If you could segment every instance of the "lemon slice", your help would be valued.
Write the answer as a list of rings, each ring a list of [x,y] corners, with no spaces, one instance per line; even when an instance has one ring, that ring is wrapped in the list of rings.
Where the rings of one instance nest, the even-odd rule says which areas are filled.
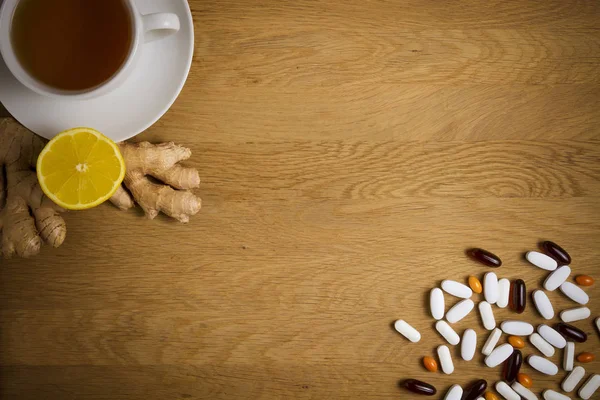
[[[125,164],[117,144],[97,131],[90,128],[75,128],[60,133],[47,144],[40,154],[37,161],[37,175],[41,188],[46,195],[58,205],[66,209],[77,210],[92,208],[102,203],[111,197],[119,187],[125,175]]]

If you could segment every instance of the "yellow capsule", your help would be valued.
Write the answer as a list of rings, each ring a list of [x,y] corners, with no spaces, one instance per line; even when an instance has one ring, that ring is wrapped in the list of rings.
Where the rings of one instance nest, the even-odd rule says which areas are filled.
[[[508,341],[514,348],[521,349],[525,347],[525,343],[523,339],[521,337],[515,336],[509,336]]]
[[[518,373],[517,375],[517,379],[520,384],[527,388],[531,388],[533,384],[532,379],[527,375],[523,373]]]
[[[436,361],[434,358],[427,356],[426,355],[423,359],[423,364],[426,369],[431,372],[435,372],[438,370],[438,366]]]
[[[487,391],[484,396],[485,400],[499,400],[498,396],[491,392]]]
[[[469,276],[468,281],[468,283],[473,292],[478,293],[482,293],[482,285],[478,278],[477,278],[474,276]]]

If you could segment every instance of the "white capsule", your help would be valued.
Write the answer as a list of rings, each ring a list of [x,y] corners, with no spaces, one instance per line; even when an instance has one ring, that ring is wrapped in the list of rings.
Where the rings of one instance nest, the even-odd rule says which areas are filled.
[[[466,329],[463,334],[461,342],[461,356],[465,361],[469,361],[473,359],[475,353],[477,342],[477,336],[476,332],[472,329]]]
[[[585,370],[582,366],[577,366],[566,376],[561,385],[562,390],[568,393],[574,390],[579,383],[585,375]]]
[[[508,279],[504,278],[498,281],[498,298],[496,304],[498,307],[503,308],[507,307],[507,306],[509,302],[510,282]]]
[[[492,368],[497,366],[503,362],[511,356],[514,350],[513,346],[507,343],[499,346],[493,350],[491,354],[486,357],[484,362],[488,367]]]
[[[441,320],[436,322],[435,328],[440,334],[449,344],[453,345],[457,345],[460,341],[460,337],[446,321]]]
[[[586,400],[590,399],[591,397],[596,391],[600,386],[600,374],[594,374],[589,378],[579,390],[578,394],[581,399]]]
[[[442,289],[449,294],[457,297],[464,298],[470,298],[472,295],[472,290],[467,286],[461,283],[451,280],[444,280],[441,284]]]
[[[565,349],[564,347],[563,365],[563,369],[566,371],[572,371],[573,369],[574,364],[575,346],[574,342],[567,342]]]
[[[502,322],[501,327],[502,331],[507,334],[511,335],[520,336],[527,336],[533,333],[533,326],[529,323],[521,321],[511,320],[506,321]]]
[[[554,347],[545,340],[537,333],[533,333],[533,334],[529,336],[530,341],[544,356],[548,357],[552,357],[555,352]]]
[[[560,313],[560,317],[563,322],[572,322],[581,320],[586,319],[591,315],[591,310],[587,307],[580,307],[572,309],[565,310]]]
[[[446,314],[446,318],[449,323],[455,323],[459,321],[469,314],[474,307],[474,302],[469,299],[465,299],[454,305]]]
[[[526,258],[529,262],[538,267],[545,270],[552,271],[556,269],[558,265],[556,261],[550,257],[542,253],[531,251],[526,253]]]
[[[596,327],[599,333],[600,333],[600,317],[597,317],[595,320]]]
[[[444,398],[444,400],[461,400],[463,394],[463,390],[459,385],[455,384],[449,389]]]
[[[527,360],[530,366],[536,370],[544,374],[552,376],[558,374],[558,367],[548,359],[535,355],[530,355]]]
[[[543,392],[543,396],[544,400],[571,400],[569,396],[564,395],[553,390],[548,389]]]
[[[442,371],[446,374],[452,374],[454,371],[454,367],[451,355],[449,348],[445,345],[442,345],[437,348],[438,357],[440,361]]]
[[[585,291],[576,285],[570,282],[565,282],[560,285],[560,291],[572,300],[580,304],[584,305],[588,303],[589,297]]]
[[[522,397],[527,400],[538,400],[538,397],[531,391],[527,388],[522,385],[518,382],[515,381],[511,386],[514,391]]]
[[[412,342],[415,343],[420,341],[421,337],[420,333],[413,327],[405,321],[400,319],[395,322],[394,326],[397,331],[408,339]]]
[[[483,284],[483,291],[485,299],[488,303],[493,304],[497,303],[498,295],[498,280],[497,275],[493,272],[489,272],[484,275]]]
[[[553,346],[561,349],[566,346],[566,341],[564,337],[558,332],[549,326],[542,324],[537,327],[537,332],[549,343]]]
[[[434,319],[439,320],[443,318],[445,310],[444,295],[442,290],[438,288],[433,288],[430,293],[430,306],[431,314]]]
[[[502,334],[501,330],[497,328],[495,328],[490,334],[487,339],[482,348],[482,354],[487,356],[491,354],[499,340]]]
[[[549,291],[553,291],[557,289],[562,283],[564,283],[571,273],[571,268],[565,265],[560,267],[548,275],[543,284],[544,288]]]
[[[543,318],[549,320],[554,318],[554,310],[552,305],[546,293],[541,290],[535,290],[533,293],[533,300],[536,308],[540,314]]]
[[[521,400],[521,399],[520,395],[515,392],[506,382],[502,381],[498,381],[495,385],[495,388],[498,393],[507,400]]]
[[[496,327],[496,323],[491,305],[487,301],[483,301],[478,304],[479,311],[485,329],[490,330],[494,329]]]

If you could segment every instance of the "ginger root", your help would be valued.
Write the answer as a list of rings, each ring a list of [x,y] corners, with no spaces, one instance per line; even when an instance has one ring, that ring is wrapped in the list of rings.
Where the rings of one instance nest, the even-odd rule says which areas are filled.
[[[39,185],[35,171],[35,167],[38,155],[45,145],[45,141],[10,118],[0,119],[0,255],[6,258],[10,258],[15,254],[20,257],[30,257],[39,253],[43,242],[59,248],[66,236],[66,225],[59,213],[64,211],[44,195]]]
[[[151,144],[147,142],[135,143],[124,142],[119,144],[127,169],[123,184],[129,191],[121,186],[110,200],[114,204],[122,210],[128,210],[134,206],[134,201],[138,203],[149,219],[153,219],[161,212],[181,222],[188,222],[190,216],[197,214],[201,207],[201,199],[188,190],[197,187],[201,184],[197,169],[182,166],[178,163],[191,157],[191,150],[173,143]],[[155,178],[165,184],[154,183],[150,177]]]

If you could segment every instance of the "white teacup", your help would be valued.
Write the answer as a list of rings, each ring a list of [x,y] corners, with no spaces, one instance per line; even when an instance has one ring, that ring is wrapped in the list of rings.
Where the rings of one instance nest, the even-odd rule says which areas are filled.
[[[67,91],[54,88],[43,83],[31,76],[23,67],[16,56],[11,39],[11,32],[13,16],[16,8],[21,0],[0,0],[0,53],[12,74],[26,87],[42,95],[64,99],[82,100],[97,97],[111,92],[123,84],[135,68],[137,61],[140,57],[144,43],[164,38],[179,31],[180,23],[178,16],[171,13],[157,13],[142,15],[137,9],[133,0],[122,0],[127,7],[132,25],[132,39],[128,55],[122,65],[109,79],[97,86],[80,91]]]

